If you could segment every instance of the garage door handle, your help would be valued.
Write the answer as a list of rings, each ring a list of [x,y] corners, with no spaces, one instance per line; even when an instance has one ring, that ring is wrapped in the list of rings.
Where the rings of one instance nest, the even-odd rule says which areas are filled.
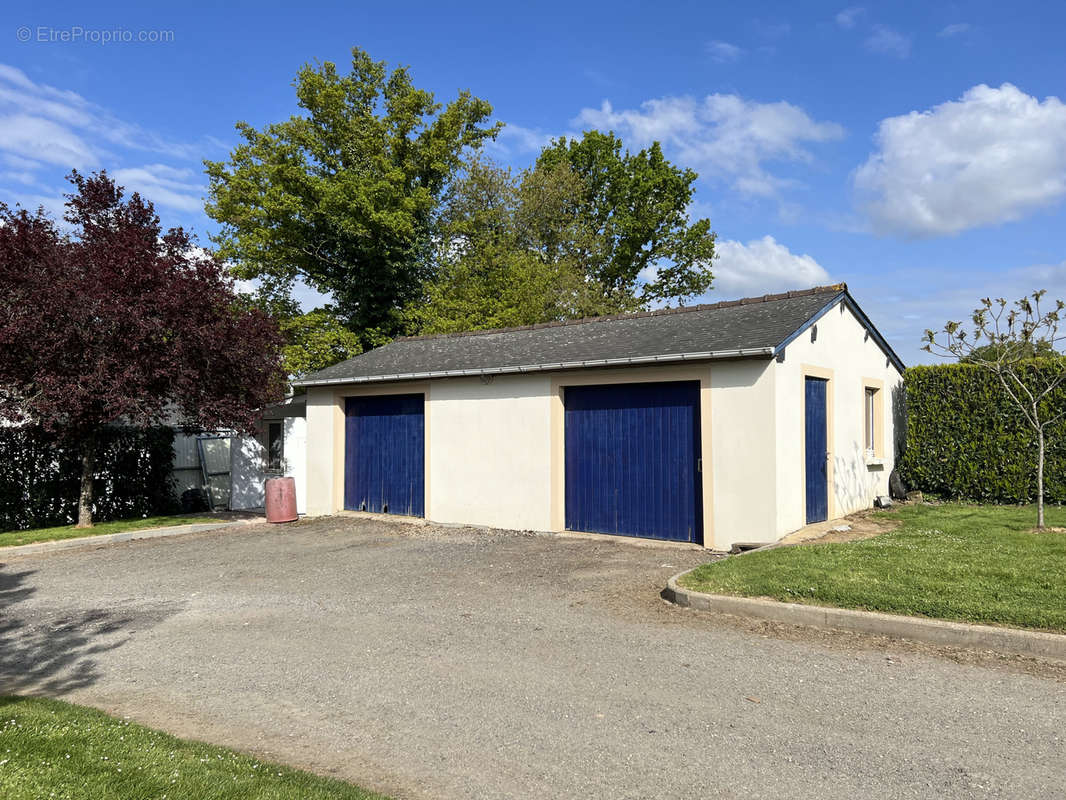
[[[702,458],[698,458],[697,461],[697,473],[702,473]]]

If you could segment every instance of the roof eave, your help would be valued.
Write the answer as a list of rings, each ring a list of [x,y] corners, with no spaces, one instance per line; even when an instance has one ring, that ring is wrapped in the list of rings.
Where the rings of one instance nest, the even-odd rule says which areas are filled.
[[[845,287],[818,311],[810,317],[807,321],[773,349],[773,354],[776,358],[792,342],[813,326],[821,318],[840,302],[844,303],[869,333],[889,360],[902,375],[906,368],[904,363],[876,328]]]
[[[777,351],[773,346],[727,350],[590,360],[456,370],[447,370],[350,377],[302,380],[293,382],[294,387],[310,387],[349,384],[374,383],[505,374],[520,374],[574,369],[671,363],[686,361],[747,358],[772,358]]]

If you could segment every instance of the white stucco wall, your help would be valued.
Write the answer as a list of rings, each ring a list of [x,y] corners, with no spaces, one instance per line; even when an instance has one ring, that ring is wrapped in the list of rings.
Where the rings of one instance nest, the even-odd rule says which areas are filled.
[[[231,485],[230,508],[234,510],[263,508],[264,503],[264,482],[267,476],[264,469],[266,450],[260,438],[251,436],[236,436],[231,440],[230,455],[230,471]]]
[[[306,513],[307,504],[306,487],[307,461],[307,420],[301,417],[288,417],[281,420],[269,420],[283,423],[283,448],[284,464],[281,473],[266,472],[265,468],[266,458],[265,431],[258,436],[233,436],[230,447],[230,472],[231,482],[230,509],[259,509],[264,505],[266,479],[280,475],[294,478],[298,513]]]
[[[284,449],[285,467],[284,474],[294,479],[298,513],[306,514],[307,504],[306,478],[307,472],[307,422],[305,417],[289,417],[284,420]]]
[[[894,456],[893,397],[902,378],[851,312],[834,308],[818,321],[816,342],[807,331],[787,347],[783,362],[760,359],[712,361],[702,364],[496,376],[490,381],[476,377],[443,379],[419,383],[310,388],[307,393],[305,502],[307,514],[333,514],[342,508],[344,431],[343,404],[345,395],[424,392],[426,397],[426,517],[432,521],[533,530],[563,529],[562,387],[584,382],[701,379],[701,413],[703,428],[705,546],[728,550],[735,542],[772,541],[805,525],[803,458],[803,378],[806,369],[831,374],[832,518],[871,506],[876,494],[885,494]],[[883,462],[868,465],[864,447],[863,380],[883,383]]]
[[[306,406],[307,446],[305,486],[307,514],[312,516],[333,514],[341,508],[342,498],[336,496],[337,469],[343,469],[343,465],[339,463],[335,466],[335,454],[338,438],[343,449],[343,426],[339,424],[342,420],[338,413],[333,387],[310,387],[306,393]]]
[[[766,541],[776,527],[775,510],[776,473],[773,467],[776,449],[775,402],[775,372],[768,360],[715,361],[711,366],[711,435],[713,495],[709,503],[713,516],[713,543],[704,543],[718,550],[727,550],[736,542]]]
[[[784,362],[775,364],[775,388],[777,431],[777,493],[775,534],[779,537],[805,526],[804,443],[803,395],[805,374],[826,371],[830,376],[830,447],[832,463],[830,519],[871,507],[877,494],[888,494],[888,477],[894,465],[895,449],[893,403],[902,378],[875,340],[849,309],[841,303],[818,320],[816,339],[809,329],[786,347]],[[883,454],[881,464],[868,464],[864,446],[865,431],[864,384],[867,380],[882,381]]]
[[[531,375],[500,375],[485,383],[479,377],[438,380],[431,383],[427,405],[428,464],[427,471],[429,491],[427,516],[434,521],[545,531],[551,529],[551,431],[550,378],[545,374]]]

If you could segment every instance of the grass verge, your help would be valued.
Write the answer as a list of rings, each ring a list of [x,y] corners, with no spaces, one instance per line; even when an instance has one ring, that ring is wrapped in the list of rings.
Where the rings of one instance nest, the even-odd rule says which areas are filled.
[[[0,697],[0,796],[7,800],[36,800],[41,797],[62,800],[143,800],[164,798],[206,800],[382,800],[386,799],[347,783],[266,762],[222,748],[184,740],[83,707],[41,698]]]
[[[1066,534],[1031,532],[1036,519],[1034,508],[947,504],[906,506],[884,513],[898,515],[902,524],[894,531],[861,541],[790,546],[744,555],[704,565],[680,579],[685,588],[708,593],[763,597],[784,601],[1052,631],[1066,633]],[[1066,525],[1066,508],[1047,508],[1048,525]]]
[[[174,515],[176,516],[160,516],[103,522],[95,524],[92,528],[77,528],[73,525],[25,530],[0,533],[0,547],[28,544],[40,542],[109,534],[160,527],[207,523],[218,523],[227,521],[218,517]]]

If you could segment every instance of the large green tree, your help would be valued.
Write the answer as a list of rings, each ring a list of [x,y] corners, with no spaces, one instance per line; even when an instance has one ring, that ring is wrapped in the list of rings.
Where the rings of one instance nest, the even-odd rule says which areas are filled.
[[[391,70],[355,47],[350,74],[340,75],[333,63],[302,67],[294,82],[300,113],[259,130],[244,121],[236,126],[243,140],[232,152],[228,161],[205,163],[210,183],[207,213],[223,226],[216,240],[221,256],[234,264],[237,277],[259,279],[271,294],[285,293],[297,278],[334,297],[336,312],[365,344],[400,332],[403,306],[419,295],[430,270],[431,224],[440,197],[468,151],[496,134],[497,126],[487,124],[492,106],[464,91],[444,106],[429,92],[415,87],[405,67]]]
[[[636,155],[624,152],[614,135],[591,131],[579,142],[556,142],[547,148],[534,166],[517,174],[484,159],[474,159],[444,195],[436,236],[436,272],[426,286],[422,302],[411,305],[407,315],[412,329],[432,333],[511,326],[638,310],[654,302],[683,302],[711,285],[714,236],[706,219],[690,224],[686,215],[696,174],[666,162],[657,145]],[[600,166],[590,169],[590,159]]]
[[[586,131],[581,139],[560,138],[544,149],[537,161],[537,170],[549,170],[565,163],[581,180],[582,192],[576,202],[576,211],[596,235],[590,242],[579,244],[574,255],[588,265],[588,275],[600,283],[608,296],[637,299],[641,303],[660,301],[681,301],[709,290],[712,283],[711,263],[715,255],[715,236],[707,219],[690,221],[688,214],[698,173],[674,165],[665,158],[658,142],[634,154],[622,149],[622,142],[612,133]]]
[[[587,278],[582,265],[570,253],[591,245],[594,234],[574,208],[574,200],[581,192],[580,180],[565,165],[553,170],[527,170],[516,176],[511,170],[487,160],[474,159],[447,192],[437,228],[437,272],[427,284],[421,302],[412,304],[407,314],[412,329],[426,334],[523,325],[624,310],[606,299],[602,286]]]

